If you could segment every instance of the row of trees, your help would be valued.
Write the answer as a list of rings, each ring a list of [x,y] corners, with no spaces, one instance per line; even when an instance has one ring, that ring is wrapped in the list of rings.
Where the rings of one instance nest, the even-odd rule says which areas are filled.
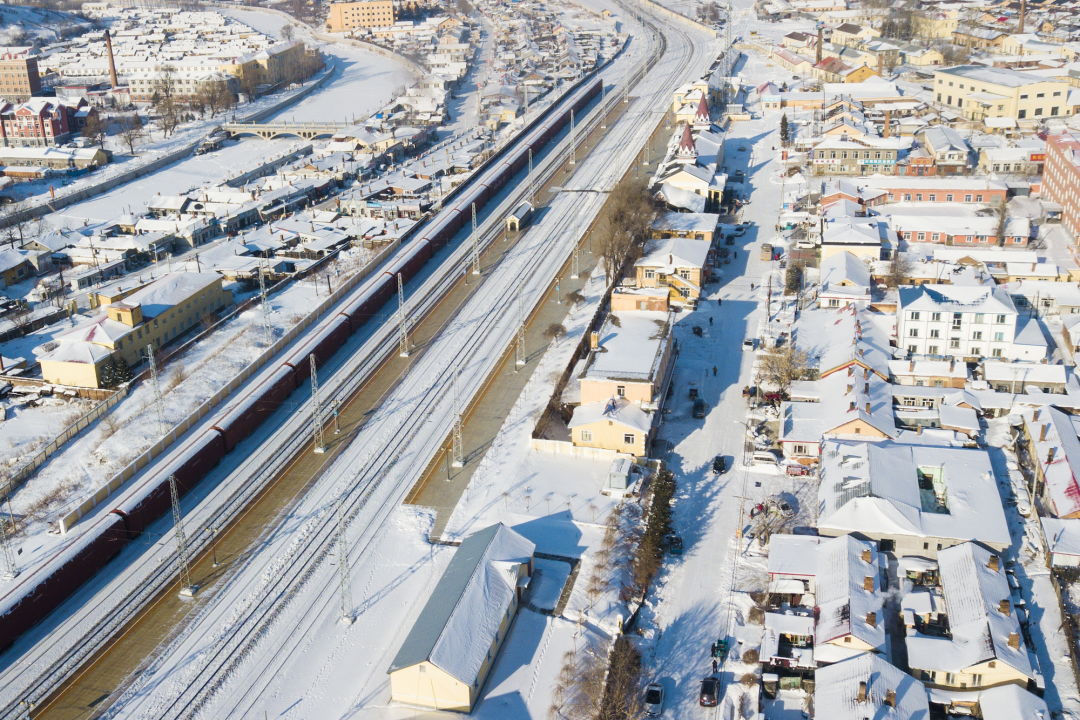
[[[612,192],[608,201],[606,217],[601,220],[595,234],[594,247],[603,261],[609,280],[613,281],[618,278],[625,264],[641,257],[656,210],[654,200],[644,180],[627,177],[618,184]]]

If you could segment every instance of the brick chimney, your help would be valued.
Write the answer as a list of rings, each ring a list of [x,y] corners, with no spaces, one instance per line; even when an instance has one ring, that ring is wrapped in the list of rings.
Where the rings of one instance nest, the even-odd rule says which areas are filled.
[[[1000,567],[999,557],[996,555],[991,555],[989,559],[987,564],[988,568],[995,572],[998,572]]]
[[[1047,459],[1046,461],[1048,465],[1053,462],[1055,457],[1055,452],[1056,448],[1051,447],[1048,451]]]
[[[864,680],[859,682],[858,697],[858,703],[866,702],[867,698],[867,684]]]
[[[1019,648],[1019,634],[1015,632],[1010,632],[1008,639],[1008,644],[1010,648],[1018,650]]]
[[[1010,615],[1011,605],[1010,600],[1006,599],[1002,599],[999,604],[999,610],[1002,614],[1007,616]]]
[[[599,345],[599,333],[594,331],[590,333],[590,349],[594,350],[598,349]]]
[[[852,400],[849,405],[849,412],[854,411],[856,408],[856,403]]]
[[[883,131],[883,137],[887,138],[891,137],[891,110],[885,110],[885,119]]]
[[[874,588],[874,578],[871,574],[867,576],[864,576],[864,580],[863,584],[864,590],[872,592]]]
[[[896,707],[896,691],[892,689],[886,690],[885,704],[890,707]]]
[[[868,563],[872,562],[872,552],[868,549],[863,549],[861,556],[863,561]]]
[[[819,22],[817,29],[816,61],[819,65],[822,61],[822,47],[823,37],[822,39],[823,27]]]
[[[1047,423],[1040,426],[1040,432],[1039,441],[1042,442],[1046,440]]]
[[[1026,17],[1026,0],[1021,0],[1021,4],[1019,20],[1018,25],[1018,34],[1023,34],[1024,32]]]
[[[867,612],[866,617],[866,623],[872,627],[876,627],[876,613],[872,611],[871,612]]]
[[[113,89],[117,88],[119,85],[114,60],[114,56],[111,38],[111,35],[107,29],[105,32],[105,38],[108,54],[109,70],[110,82]]]
[[[871,414],[871,404],[869,401],[865,403],[865,410],[867,414]]]

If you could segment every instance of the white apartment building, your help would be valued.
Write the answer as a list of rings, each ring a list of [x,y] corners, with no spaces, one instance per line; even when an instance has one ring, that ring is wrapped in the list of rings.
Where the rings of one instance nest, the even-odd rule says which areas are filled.
[[[949,356],[963,358],[996,357],[1010,360],[1015,359],[1014,343],[1018,313],[1006,290],[999,287],[926,284],[899,288],[897,328],[897,345],[914,355]]]

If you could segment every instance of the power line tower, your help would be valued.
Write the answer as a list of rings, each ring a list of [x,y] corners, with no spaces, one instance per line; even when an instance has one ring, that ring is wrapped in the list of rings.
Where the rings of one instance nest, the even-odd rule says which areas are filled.
[[[462,417],[458,384],[458,370],[455,368],[453,379],[454,423],[453,434],[453,467],[463,467],[464,463],[462,432]]]
[[[472,272],[475,276],[480,274],[480,263],[479,240],[477,231],[476,210],[475,202],[471,204],[472,222],[472,264],[473,266]]]
[[[169,480],[172,508],[176,536],[181,586],[181,595],[192,596],[197,592],[198,587],[192,583],[191,577],[187,542],[183,527],[175,475],[170,475]]]
[[[270,312],[263,268],[260,262],[259,273],[259,282],[263,324],[266,337],[266,342],[268,346],[272,343],[272,326],[270,318]]]
[[[579,278],[580,270],[579,266],[580,262],[580,251],[579,247],[576,243],[573,250],[572,259],[571,278],[575,279]]]
[[[3,556],[4,566],[4,573],[1,579],[12,579],[18,575],[19,571],[16,562],[16,556],[11,547],[9,533],[9,522],[11,535],[14,536],[14,524],[13,519],[9,511],[7,522],[0,518],[0,552]]]
[[[337,543],[339,571],[339,590],[341,610],[341,619],[348,624],[352,624],[356,620],[351,607],[353,607],[349,569],[348,551],[346,540],[346,524],[343,499],[339,496],[336,501]]]
[[[525,323],[522,294],[519,288],[518,299],[518,324],[516,346],[516,366],[519,367],[526,365],[525,342]]]
[[[314,354],[310,354],[309,358],[311,370],[311,384],[312,396],[314,452],[317,454],[325,453],[326,449],[324,440],[316,365],[316,359]]]
[[[160,435],[165,435],[168,431],[167,422],[165,418],[164,404],[160,386],[157,366],[154,354],[154,350],[153,341],[146,346],[147,358],[151,374],[152,389],[154,396],[154,401]]]
[[[528,154],[528,166],[529,188],[529,201],[531,206],[535,207],[535,180],[533,170],[533,162],[532,149],[529,147]]]
[[[399,356],[404,357],[409,357],[409,344],[407,330],[407,319],[405,309],[405,303],[403,289],[403,278],[401,273],[397,273],[397,279],[399,306],[398,310],[399,332]]]

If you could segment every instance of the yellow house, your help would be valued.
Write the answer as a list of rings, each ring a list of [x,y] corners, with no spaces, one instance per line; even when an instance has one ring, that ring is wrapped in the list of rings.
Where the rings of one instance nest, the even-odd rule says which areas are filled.
[[[0,285],[0,289],[23,281],[31,277],[36,273],[26,251],[8,248],[0,251]]]
[[[691,103],[696,106],[701,97],[708,97],[710,94],[710,88],[708,82],[704,80],[693,81],[686,83],[677,88],[673,93],[672,112],[676,112],[685,104]]]
[[[590,349],[583,372],[579,377],[582,405],[605,402],[612,398],[623,398],[648,411],[657,409],[668,381],[673,363],[672,340],[673,317],[670,313],[643,311],[627,311],[618,313],[610,312],[600,331],[593,332],[590,337]]]
[[[275,85],[290,77],[295,68],[299,66],[306,53],[305,44],[295,40],[278,43],[256,53],[250,53],[236,57],[220,66],[222,72],[239,78],[244,86]]]
[[[939,12],[926,16],[914,16],[917,36],[929,39],[949,39],[959,26],[959,11],[952,10],[947,12]]]
[[[685,304],[689,300],[695,301],[700,297],[703,286],[709,277],[707,261],[711,243],[703,239],[673,237],[666,239],[654,239],[647,243],[644,256],[635,263],[635,283],[637,288],[655,288],[668,287],[670,295],[669,302]]]
[[[392,0],[367,0],[360,2],[330,2],[329,7],[329,15],[327,23],[329,32],[340,32],[359,28],[386,27],[394,25],[395,21],[394,8]]]
[[[963,65],[937,70],[934,75],[933,88],[935,101],[971,120],[982,120],[986,118],[1013,118],[1019,121],[1040,121],[1044,118],[1073,115],[1073,108],[1068,104],[1069,86],[1066,82],[1033,75],[1010,69],[975,65]]]
[[[233,303],[232,292],[222,288],[223,277],[215,273],[184,273],[166,274],[121,300],[110,303],[103,312],[56,337],[59,346],[39,357],[44,379],[55,384],[100,388],[101,371],[110,360],[122,359],[132,368],[140,362],[148,345],[161,346],[198,325],[204,317]]]
[[[865,64],[858,67],[855,67],[841,73],[840,74],[844,83],[861,83],[871,77],[877,77],[879,73]]]
[[[569,426],[573,444],[578,447],[606,449],[639,457],[646,456],[652,429],[651,416],[636,405],[623,398],[611,398],[606,401],[587,403],[575,408]]]
[[[955,689],[970,689],[1010,684],[1025,686],[1035,679],[1035,670],[1031,665],[1002,561],[997,552],[973,541],[939,550],[937,554],[938,569],[950,636],[946,638],[917,633],[906,638],[908,660],[912,675],[932,687]]]
[[[392,702],[408,706],[467,713],[471,712],[510,629],[534,571],[534,544],[516,532],[499,523],[472,534],[460,544],[389,668]]]

